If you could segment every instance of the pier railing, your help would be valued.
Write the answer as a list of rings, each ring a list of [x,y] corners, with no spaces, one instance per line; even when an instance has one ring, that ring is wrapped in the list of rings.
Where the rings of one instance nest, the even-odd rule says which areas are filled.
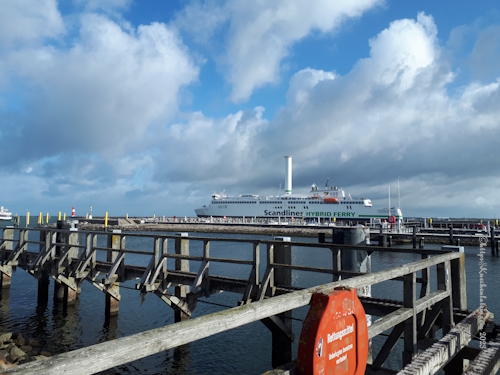
[[[366,313],[382,317],[369,327],[370,339],[392,328],[391,333],[373,362],[374,369],[382,366],[400,336],[404,332],[404,363],[408,364],[417,356],[419,343],[425,339],[433,339],[437,326],[442,327],[444,336],[466,315],[465,258],[464,253],[439,250],[369,247],[328,243],[291,242],[288,237],[271,240],[230,238],[192,237],[185,234],[146,234],[118,232],[99,232],[46,228],[4,228],[0,247],[2,287],[9,287],[14,266],[23,268],[39,280],[39,294],[48,297],[48,284],[51,277],[55,282],[55,298],[65,303],[72,303],[80,291],[81,282],[88,281],[106,295],[106,316],[118,314],[120,282],[138,278],[137,289],[142,293],[154,293],[175,310],[175,321],[179,323],[55,356],[49,360],[24,364],[12,372],[26,374],[34,373],[57,374],[63,369],[73,374],[91,374],[259,320],[272,330],[273,336],[273,366],[289,362],[291,358],[291,342],[295,339],[291,327],[291,311],[309,304],[313,293],[329,293],[337,287],[362,288],[391,280],[403,281],[403,295],[401,301],[390,301],[367,297],[361,298]],[[361,249],[373,252],[391,252],[421,254],[422,260],[377,272],[365,274],[342,269],[342,253]],[[225,311],[188,320],[199,297],[212,295],[222,290],[242,294],[240,306]],[[332,253],[331,267],[312,267],[292,263],[291,246],[299,248],[321,248]],[[210,243],[230,242],[250,245],[248,259],[219,258],[210,256]],[[332,283],[305,289],[291,284],[291,270],[332,274]],[[210,274],[210,265],[217,262],[232,264],[250,268],[247,279]],[[127,237],[152,238],[153,250],[135,250],[125,248]],[[144,266],[124,263],[128,254],[140,255],[150,261]],[[190,242],[201,242],[203,255],[189,255]],[[435,267],[437,289],[431,293],[431,267]],[[265,270],[261,277],[260,246],[265,246],[266,257],[262,265]],[[197,272],[190,272],[189,262],[197,262]],[[98,237],[105,237],[107,246],[98,246]],[[169,267],[168,259],[175,259],[174,265]],[[169,240],[174,242],[173,251],[168,246]],[[422,284],[418,295],[417,284]]]

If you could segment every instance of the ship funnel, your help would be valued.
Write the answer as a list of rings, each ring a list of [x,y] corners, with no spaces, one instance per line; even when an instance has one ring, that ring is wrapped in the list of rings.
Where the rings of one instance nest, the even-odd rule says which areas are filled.
[[[291,194],[292,192],[292,156],[285,156],[286,161],[285,168],[285,194]]]

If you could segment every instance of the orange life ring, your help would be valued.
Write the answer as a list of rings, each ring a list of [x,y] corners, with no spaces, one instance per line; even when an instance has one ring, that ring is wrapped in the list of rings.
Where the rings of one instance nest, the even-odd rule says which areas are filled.
[[[337,288],[330,294],[317,293],[313,295],[310,309],[303,324],[298,350],[297,365],[298,373],[306,375],[315,374],[338,374],[361,375],[365,374],[369,346],[367,322],[364,309],[356,294],[356,289]]]

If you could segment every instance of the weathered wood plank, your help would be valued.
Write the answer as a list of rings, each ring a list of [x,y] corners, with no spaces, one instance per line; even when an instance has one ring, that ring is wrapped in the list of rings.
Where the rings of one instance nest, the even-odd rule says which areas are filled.
[[[486,348],[481,351],[474,361],[470,364],[468,369],[464,375],[495,375],[500,369],[500,348]]]
[[[426,375],[437,372],[445,365],[465,346],[470,342],[474,335],[481,330],[484,323],[481,310],[478,309],[467,316],[468,317],[455,326],[447,335],[437,342],[424,352],[416,357],[411,363],[398,373],[398,375]]]
[[[461,253],[462,255],[459,259],[453,260],[451,263],[452,296],[453,302],[453,307],[458,308],[462,310],[467,310],[466,276],[465,267],[465,253]]]
[[[416,301],[414,307],[403,307],[377,320],[369,328],[368,326],[369,339],[374,337],[396,325],[405,321],[413,316],[414,312],[413,309],[417,313],[426,309],[430,306],[435,304],[449,296],[449,291],[438,291]]]

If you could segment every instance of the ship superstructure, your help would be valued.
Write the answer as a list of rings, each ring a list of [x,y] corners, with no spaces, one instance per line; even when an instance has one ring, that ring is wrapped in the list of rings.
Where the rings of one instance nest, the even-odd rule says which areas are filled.
[[[368,221],[373,218],[388,219],[389,209],[379,210],[373,208],[370,198],[353,198],[342,189],[335,186],[328,186],[328,182],[321,188],[313,184],[308,194],[292,194],[292,156],[285,156],[286,164],[285,194],[276,196],[263,196],[251,194],[235,197],[227,196],[225,192],[212,194],[211,203],[195,210],[197,217],[240,217],[273,218],[320,219],[322,222],[326,219]],[[402,220],[401,210],[397,208],[391,208],[391,214],[398,220]]]
[[[11,220],[12,218],[12,213],[7,210],[7,209],[2,206],[0,208],[0,220]]]

